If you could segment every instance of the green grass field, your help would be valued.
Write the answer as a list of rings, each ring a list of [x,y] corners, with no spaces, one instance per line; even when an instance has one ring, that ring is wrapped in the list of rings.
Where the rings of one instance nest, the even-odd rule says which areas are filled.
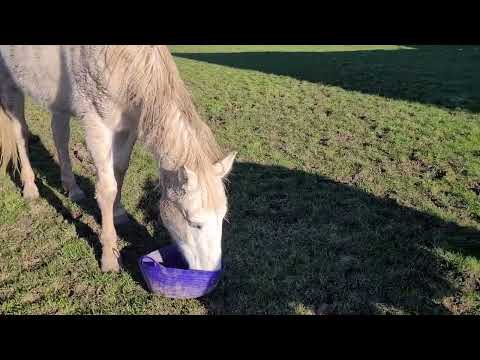
[[[240,151],[229,184],[229,222],[224,225],[225,277],[214,293],[199,300],[171,300],[148,294],[135,265],[138,256],[169,241],[165,229],[155,226],[157,193],[153,190],[157,171],[152,157],[137,144],[124,187],[124,204],[134,220],[130,226],[119,229],[126,270],[120,274],[102,274],[99,269],[99,212],[93,197],[94,170],[88,156],[79,123],[73,122],[71,150],[75,173],[90,199],[82,208],[68,200],[62,191],[49,124],[49,114],[34,104],[27,103],[31,157],[42,198],[32,203],[25,202],[17,185],[8,177],[0,177],[0,313],[7,314],[480,314],[480,71],[480,47],[413,46],[171,46],[175,59],[202,115],[226,150]]]

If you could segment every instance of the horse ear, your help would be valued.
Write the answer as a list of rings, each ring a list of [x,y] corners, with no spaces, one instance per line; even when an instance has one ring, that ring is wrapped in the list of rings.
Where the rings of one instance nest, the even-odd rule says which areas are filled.
[[[222,160],[221,160],[214,164],[214,168],[217,176],[222,177],[222,178],[228,175],[232,168],[237,152],[231,152]]]
[[[178,178],[182,187],[183,187],[188,191],[192,191],[196,189],[198,185],[198,179],[196,174],[185,166],[181,166],[178,172]]]

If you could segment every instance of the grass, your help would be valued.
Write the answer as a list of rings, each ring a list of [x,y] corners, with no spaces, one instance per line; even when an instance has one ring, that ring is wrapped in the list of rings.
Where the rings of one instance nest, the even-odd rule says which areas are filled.
[[[93,196],[94,173],[85,150],[83,134],[77,123],[73,124],[71,145],[74,168],[82,188],[91,196],[89,203],[81,207],[70,202],[62,192],[49,127],[49,114],[29,102],[26,110],[31,132],[31,156],[42,198],[27,204],[10,178],[0,178],[0,313],[87,314],[480,314],[480,114],[480,76],[476,70],[480,52],[477,47],[421,46],[171,46],[180,70],[203,116],[224,148],[239,151],[238,161],[231,176],[229,188],[230,210],[224,229],[225,277],[215,292],[203,299],[179,301],[156,297],[146,291],[134,263],[140,254],[169,241],[165,229],[154,226],[155,204],[159,195],[152,190],[156,175],[155,161],[137,144],[126,180],[124,194],[125,206],[135,221],[119,231],[127,270],[120,274],[101,274],[98,265],[98,211]]]

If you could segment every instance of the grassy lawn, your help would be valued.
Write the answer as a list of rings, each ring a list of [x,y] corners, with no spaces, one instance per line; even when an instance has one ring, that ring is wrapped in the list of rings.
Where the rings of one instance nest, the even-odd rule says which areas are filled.
[[[213,294],[199,300],[171,300],[148,294],[134,264],[139,255],[169,242],[165,229],[155,226],[157,193],[153,190],[157,171],[152,157],[137,144],[124,187],[124,204],[134,220],[130,226],[119,229],[126,269],[122,274],[102,274],[99,270],[99,212],[93,197],[94,172],[78,122],[72,124],[71,154],[76,175],[91,200],[79,207],[63,195],[49,124],[49,113],[32,103],[27,103],[31,157],[42,198],[30,204],[24,201],[14,179],[0,177],[0,313],[31,314],[408,314],[480,314],[480,92],[480,47],[413,46],[171,46],[182,75],[192,92],[199,109],[225,149],[240,151],[229,185],[229,222],[224,225],[224,249],[225,277]]]

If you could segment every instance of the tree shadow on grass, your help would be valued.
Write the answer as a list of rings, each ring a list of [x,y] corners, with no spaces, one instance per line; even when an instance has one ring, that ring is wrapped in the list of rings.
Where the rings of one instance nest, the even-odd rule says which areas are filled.
[[[477,65],[480,60],[480,46],[415,46],[410,49],[331,52],[267,52],[213,53],[173,53],[176,57],[183,58],[236,68],[260,71],[269,74],[288,76],[300,80],[340,87],[346,90],[381,96],[398,100],[404,100],[439,106],[451,109],[463,109],[475,112],[480,111],[480,74],[477,70]]]
[[[450,265],[434,252],[434,248],[463,243],[465,253],[480,258],[480,234],[475,229],[464,228],[418,211],[401,206],[393,200],[377,198],[353,187],[335,182],[321,176],[275,166],[264,166],[252,163],[237,163],[231,176],[229,196],[230,201],[229,222],[224,225],[224,252],[225,272],[223,280],[214,292],[200,300],[212,314],[283,314],[294,313],[301,307],[327,313],[351,313],[362,314],[389,313],[448,314],[449,310],[439,300],[448,296],[456,296],[456,290],[448,278],[451,273]]]

